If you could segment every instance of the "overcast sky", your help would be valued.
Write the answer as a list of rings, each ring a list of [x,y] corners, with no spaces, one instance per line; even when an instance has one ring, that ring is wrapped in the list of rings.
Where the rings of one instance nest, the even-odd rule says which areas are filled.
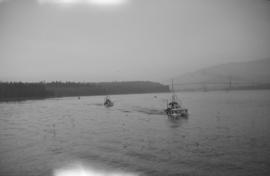
[[[52,81],[56,80],[67,81],[85,81],[90,82],[136,80],[164,81],[173,77],[205,67],[223,63],[238,61],[253,60],[264,58],[270,58],[270,1],[264,0],[77,0],[0,0],[0,81]]]

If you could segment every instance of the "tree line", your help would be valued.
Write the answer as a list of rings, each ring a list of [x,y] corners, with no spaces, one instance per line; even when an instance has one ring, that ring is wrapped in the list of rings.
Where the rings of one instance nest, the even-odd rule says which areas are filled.
[[[46,83],[46,82],[33,83],[13,82],[0,82],[0,100],[10,99],[31,98],[43,98],[52,97],[75,96],[82,96],[97,95],[122,94],[141,93],[164,92],[169,92],[169,86],[154,82],[146,81],[136,81],[114,82],[88,83],[72,82],[64,82],[56,81],[54,82],[50,82]]]
[[[13,99],[33,98],[42,98],[49,97],[54,95],[53,92],[50,91],[46,89],[46,87],[44,83],[32,83],[14,82],[0,82],[0,99],[6,100]]]

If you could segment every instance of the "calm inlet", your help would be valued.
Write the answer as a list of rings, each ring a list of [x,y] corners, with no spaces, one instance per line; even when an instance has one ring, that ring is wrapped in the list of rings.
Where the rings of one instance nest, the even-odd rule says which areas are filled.
[[[171,94],[155,94],[111,95],[115,106],[108,108],[103,106],[104,96],[58,98],[41,100],[33,100],[17,102],[0,102],[0,175],[7,176],[62,176],[70,174],[100,174],[161,176],[166,175],[212,175],[216,176],[241,175],[270,175],[270,90],[261,91],[223,91],[201,92],[185,92],[177,93],[189,110],[189,118],[170,120],[164,112],[166,101]]]

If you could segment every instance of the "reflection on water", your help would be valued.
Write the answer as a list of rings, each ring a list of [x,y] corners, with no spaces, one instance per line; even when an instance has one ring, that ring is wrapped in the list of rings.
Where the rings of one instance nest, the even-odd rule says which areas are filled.
[[[103,106],[104,96],[82,97],[76,97],[4,103],[0,103],[0,175],[9,176],[25,175],[60,176],[71,174],[98,175],[120,174],[131,175],[212,175],[269,175],[270,147],[270,117],[270,91],[233,91],[229,92],[188,92],[179,94],[190,113],[188,119],[170,120],[163,111],[166,107],[166,99],[170,94],[114,95],[115,105],[109,109]]]
[[[186,118],[180,118],[176,119],[168,118],[168,121],[171,128],[176,128],[180,127],[186,123],[187,123],[188,119],[189,118],[184,117]]]
[[[101,167],[97,168],[92,166],[88,164],[83,163],[76,161],[77,162],[70,163],[67,165],[63,166],[60,168],[55,169],[53,173],[53,176],[138,176],[138,174],[134,173],[130,173],[118,170],[111,170],[107,168],[103,168]]]

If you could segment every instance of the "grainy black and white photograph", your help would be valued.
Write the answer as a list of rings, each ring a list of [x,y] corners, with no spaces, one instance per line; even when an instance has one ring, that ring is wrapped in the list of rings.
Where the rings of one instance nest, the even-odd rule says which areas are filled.
[[[0,176],[270,176],[270,0],[0,0]]]

